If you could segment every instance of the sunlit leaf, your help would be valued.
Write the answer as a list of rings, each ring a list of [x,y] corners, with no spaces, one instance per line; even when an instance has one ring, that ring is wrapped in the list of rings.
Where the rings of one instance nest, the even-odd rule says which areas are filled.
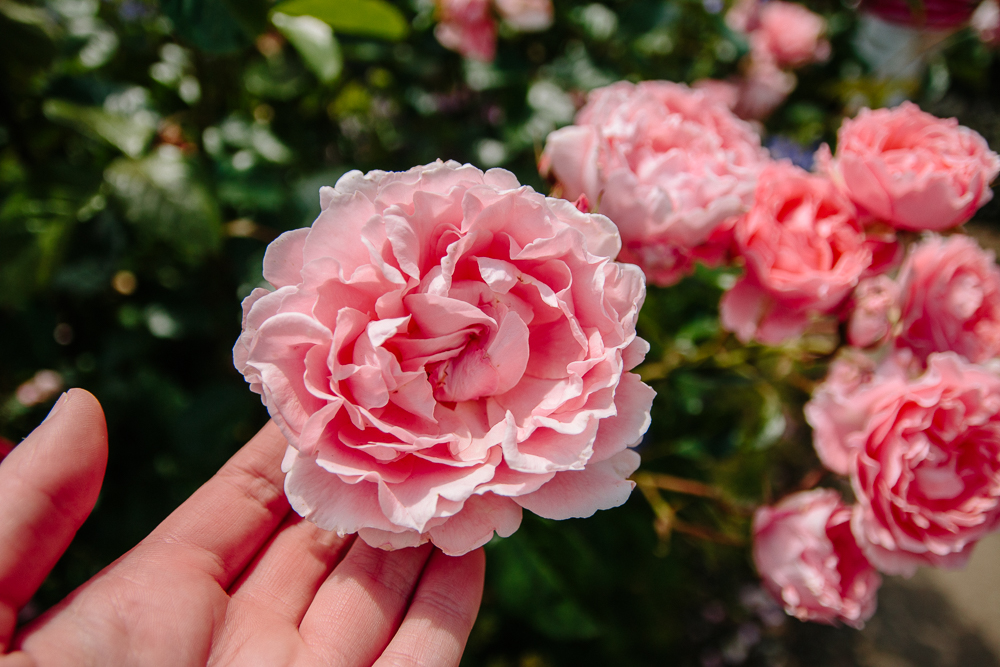
[[[341,52],[330,25],[312,16],[291,16],[277,12],[272,17],[272,22],[296,49],[309,69],[324,83],[330,83],[339,78],[343,65]]]
[[[286,0],[274,6],[274,11],[290,16],[312,16],[323,21],[331,26],[335,32],[354,35],[366,36],[395,41],[404,38],[409,30],[407,20],[397,8],[383,0]]]
[[[48,119],[71,127],[93,138],[105,141],[116,147],[130,157],[137,157],[142,154],[156,130],[157,119],[151,112],[141,111],[127,115],[110,112],[98,107],[87,107],[63,100],[51,99],[44,103],[43,112]]]
[[[162,241],[174,247],[182,259],[193,262],[217,248],[221,239],[220,214],[216,202],[201,180],[196,178],[193,167],[174,146],[162,146],[159,150],[142,159],[119,158],[105,170],[105,179],[128,218],[148,240]]]

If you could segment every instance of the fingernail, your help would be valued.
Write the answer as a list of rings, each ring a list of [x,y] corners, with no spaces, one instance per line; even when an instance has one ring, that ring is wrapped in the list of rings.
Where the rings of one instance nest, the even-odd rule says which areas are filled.
[[[45,419],[41,422],[44,423],[54,416],[61,408],[65,403],[68,397],[68,392],[63,392],[59,399],[56,402],[50,410]]]

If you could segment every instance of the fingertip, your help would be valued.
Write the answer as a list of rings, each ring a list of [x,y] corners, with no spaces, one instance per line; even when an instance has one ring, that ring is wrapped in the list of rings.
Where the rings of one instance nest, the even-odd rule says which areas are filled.
[[[103,410],[98,400],[88,390],[73,388],[64,393],[55,404],[47,417],[11,454],[11,459],[17,458],[17,464],[23,473],[49,487],[54,497],[71,496],[73,500],[68,505],[81,513],[80,521],[89,513],[97,499],[103,480],[108,458],[108,444],[107,429]],[[51,478],[51,483],[45,484],[46,478]]]

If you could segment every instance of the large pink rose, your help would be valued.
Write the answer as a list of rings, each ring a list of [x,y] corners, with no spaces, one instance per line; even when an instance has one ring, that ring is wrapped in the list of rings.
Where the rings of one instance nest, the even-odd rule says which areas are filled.
[[[734,236],[739,252],[746,260],[746,273],[722,298],[720,305],[721,324],[745,342],[754,339],[767,344],[778,344],[800,334],[807,328],[812,317],[833,312],[843,302],[871,262],[871,250],[865,243],[865,236],[851,203],[842,196],[828,179],[810,174],[786,162],[777,162],[762,170],[753,206],[737,223]]]
[[[781,67],[799,67],[814,62],[826,60],[830,54],[830,43],[823,38],[826,28],[826,20],[799,4],[777,0],[771,0],[760,5],[757,15],[757,24],[748,36],[754,57],[771,59]]]
[[[553,176],[562,187],[563,196],[572,200],[583,194],[618,226],[624,244],[620,259],[641,265],[650,281],[666,286],[683,277],[706,243],[726,246],[733,219],[749,207],[758,173],[767,156],[752,128],[707,93],[671,82],[647,81],[636,84],[621,82],[591,92],[586,106],[579,112],[574,125],[557,130],[548,136],[540,167],[544,174]]]
[[[915,104],[905,102],[894,109],[862,110],[855,119],[844,121],[839,131],[836,156],[831,156],[829,148],[823,145],[817,155],[818,163],[847,193],[853,201],[875,217],[900,229],[913,230],[944,230],[968,221],[979,207],[991,199],[990,184],[1000,171],[1000,158],[975,131],[959,125],[956,119],[939,119],[920,110]]]
[[[489,0],[438,0],[439,22],[435,29],[435,35],[440,44],[470,59],[490,62],[495,58],[497,33],[496,22],[491,13]]]
[[[959,567],[965,563],[976,541],[997,527],[1000,516],[1000,377],[982,367],[970,364],[952,352],[930,355],[926,372],[912,380],[904,377],[884,378],[878,384],[878,391],[869,392],[873,403],[849,471],[857,502],[852,519],[852,530],[872,564],[888,574],[912,574],[918,566]]]
[[[374,547],[397,548],[431,541],[448,554],[462,554],[488,541],[494,532],[506,536],[518,528],[522,507],[548,518],[582,517],[626,501],[639,458],[632,449],[648,426],[653,391],[628,371],[640,362],[649,346],[635,335],[635,323],[645,292],[640,270],[612,261],[621,244],[613,224],[604,216],[581,213],[569,202],[545,197],[520,184],[510,172],[439,162],[398,173],[352,171],[321,193],[323,212],[311,227],[282,234],[267,250],[263,274],[276,291],[256,290],[244,302],[243,333],[234,349],[234,361],[291,444],[283,464],[286,492],[295,510],[324,529],[357,534]]]
[[[954,351],[975,363],[1000,355],[1000,269],[996,264],[993,252],[981,249],[973,238],[957,234],[944,239],[935,235],[912,247],[899,274],[902,293],[901,330],[896,343],[910,348],[922,358],[933,352]]]
[[[753,524],[753,559],[766,587],[784,607],[786,612],[802,620],[833,624],[838,621],[857,628],[862,627],[875,611],[881,579],[860,550],[850,530],[851,509],[845,505],[837,492],[829,489],[817,489],[789,495],[773,507],[760,507],[755,514]]]

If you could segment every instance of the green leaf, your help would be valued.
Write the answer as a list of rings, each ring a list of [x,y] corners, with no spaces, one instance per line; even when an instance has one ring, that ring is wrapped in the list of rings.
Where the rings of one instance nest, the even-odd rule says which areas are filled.
[[[337,79],[342,71],[343,63],[341,52],[331,27],[326,23],[312,16],[290,16],[276,11],[272,16],[272,22],[296,49],[309,69],[314,73],[321,82],[331,83]]]
[[[405,37],[410,29],[407,20],[397,8],[383,0],[286,0],[276,5],[273,11],[290,16],[312,16],[330,25],[335,32],[397,41]]]
[[[561,640],[592,639],[600,634],[600,628],[588,612],[575,598],[558,565],[551,562],[533,545],[525,530],[509,538],[494,540],[489,546],[490,572],[492,587],[502,605],[529,622],[540,632],[550,637]],[[560,542],[564,552],[569,552],[566,542]]]
[[[63,100],[49,99],[43,104],[43,113],[48,119],[71,127],[93,138],[105,141],[116,147],[129,156],[134,158],[142,154],[156,130],[157,120],[154,114],[148,111],[141,111],[128,115],[113,113],[97,107],[84,106]]]
[[[161,241],[173,246],[182,259],[194,263],[218,247],[221,239],[221,221],[217,204],[182,153],[174,146],[162,146],[155,152],[140,160],[121,158],[112,163],[105,171],[105,179],[115,197],[120,201],[127,218],[135,224],[147,241]]]

